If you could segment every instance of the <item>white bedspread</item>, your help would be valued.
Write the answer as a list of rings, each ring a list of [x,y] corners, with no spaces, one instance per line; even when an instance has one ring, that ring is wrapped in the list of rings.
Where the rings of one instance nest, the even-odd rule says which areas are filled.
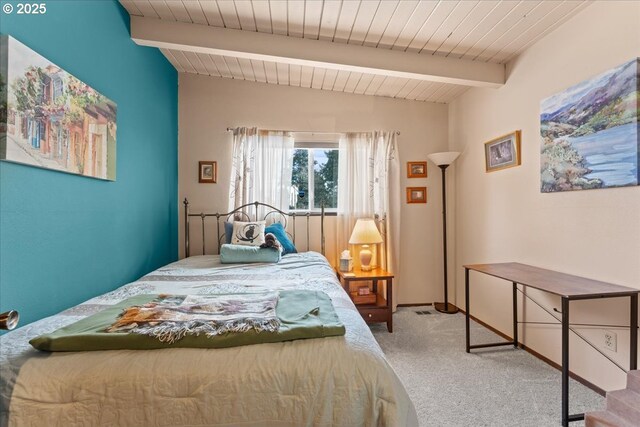
[[[310,252],[285,256],[279,264],[239,265],[221,265],[217,256],[197,256],[176,262],[153,272],[134,282],[59,314],[31,324],[0,337],[0,425],[19,426],[266,426],[417,426],[416,412],[403,386],[385,358],[369,329],[338,282],[332,269],[320,254]],[[29,347],[28,340],[78,320],[132,295],[160,293],[189,294],[250,293],[266,289],[305,289],[322,290],[330,296],[341,320],[346,326],[346,336],[220,349],[170,349],[139,351],[102,351],[47,354]]]

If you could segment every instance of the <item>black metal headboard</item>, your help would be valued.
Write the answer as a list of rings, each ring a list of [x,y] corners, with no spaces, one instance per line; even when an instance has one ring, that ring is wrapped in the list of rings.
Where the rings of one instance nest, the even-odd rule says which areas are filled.
[[[321,249],[321,253],[325,255],[325,242],[324,227],[325,211],[323,207],[319,213],[313,212],[286,212],[265,203],[257,202],[246,204],[226,213],[190,213],[188,201],[186,197],[183,203],[185,208],[184,213],[185,235],[184,245],[185,251],[185,257],[190,257],[190,219],[194,217],[200,217],[202,226],[202,254],[205,255],[205,231],[207,228],[205,225],[205,219],[211,217],[216,217],[217,245],[217,253],[219,253],[222,242],[225,237],[225,232],[221,233],[220,226],[221,228],[220,220],[227,221],[232,217],[239,220],[258,221],[258,219],[261,207],[266,212],[260,220],[282,223],[287,233],[291,238],[294,244],[296,243],[296,218],[306,219],[306,248],[308,252],[310,248],[310,219],[313,217],[320,217]],[[287,229],[288,221],[291,220],[291,234]],[[253,216],[249,213],[253,210]]]

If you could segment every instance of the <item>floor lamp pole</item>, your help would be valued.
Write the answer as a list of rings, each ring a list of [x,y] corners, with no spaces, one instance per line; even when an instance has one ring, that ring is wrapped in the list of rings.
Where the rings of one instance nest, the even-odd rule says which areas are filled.
[[[447,164],[438,165],[441,169],[442,175],[442,183],[443,225],[443,242],[444,274],[444,303],[434,303],[435,309],[439,312],[450,314],[457,313],[460,309],[448,303],[448,271],[447,248],[447,215],[446,192],[446,170],[449,165]]]

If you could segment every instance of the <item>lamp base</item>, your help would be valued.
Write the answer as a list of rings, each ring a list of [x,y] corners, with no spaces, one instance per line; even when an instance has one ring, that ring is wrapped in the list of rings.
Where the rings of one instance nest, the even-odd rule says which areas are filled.
[[[373,266],[371,265],[372,257],[372,253],[369,249],[369,245],[363,245],[359,255],[360,257],[360,262],[361,266],[360,267],[361,271],[369,271],[373,270]]]
[[[447,314],[453,314],[459,312],[459,308],[449,303],[434,303],[434,308],[439,312]]]

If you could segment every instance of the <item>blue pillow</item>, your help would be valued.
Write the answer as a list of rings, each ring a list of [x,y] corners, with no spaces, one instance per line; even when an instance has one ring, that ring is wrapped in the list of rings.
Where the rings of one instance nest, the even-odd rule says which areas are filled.
[[[282,224],[278,222],[275,222],[265,228],[265,234],[270,233],[274,235],[283,247],[283,255],[291,253],[297,253],[297,249],[293,243],[289,238]]]
[[[232,240],[233,232],[233,222],[224,221],[225,244],[230,244]]]

